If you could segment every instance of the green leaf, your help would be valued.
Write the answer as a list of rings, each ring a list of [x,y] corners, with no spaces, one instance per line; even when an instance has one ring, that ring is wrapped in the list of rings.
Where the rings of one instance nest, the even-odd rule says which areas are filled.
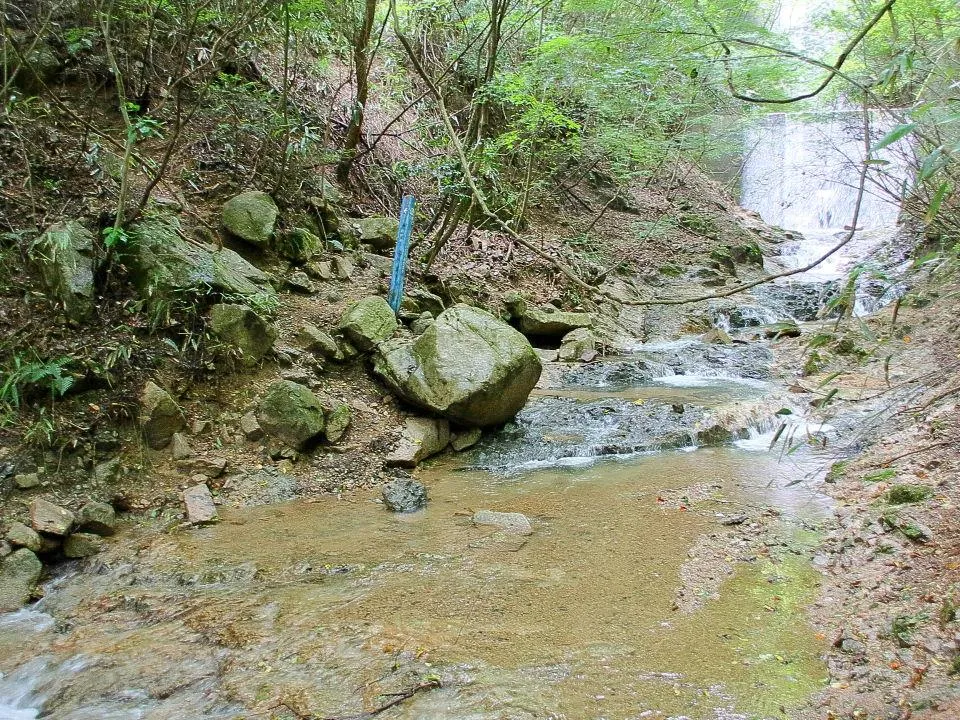
[[[949,182],[943,182],[937,190],[932,199],[923,220],[927,223],[933,222],[939,212],[943,202],[951,191],[951,186]]]
[[[916,129],[917,123],[909,123],[897,126],[886,135],[871,148],[871,153],[889,146],[908,135]]]

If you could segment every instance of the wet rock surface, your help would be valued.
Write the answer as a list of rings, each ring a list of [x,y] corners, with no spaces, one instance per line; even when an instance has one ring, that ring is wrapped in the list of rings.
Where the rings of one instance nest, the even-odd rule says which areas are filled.
[[[421,509],[427,505],[427,493],[423,484],[409,477],[402,477],[392,480],[383,486],[381,495],[384,503],[390,511],[400,513],[410,513]]]

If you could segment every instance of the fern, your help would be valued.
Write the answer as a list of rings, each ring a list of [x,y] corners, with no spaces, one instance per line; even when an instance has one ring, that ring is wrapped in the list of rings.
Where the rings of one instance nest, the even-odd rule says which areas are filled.
[[[36,391],[49,391],[52,399],[65,395],[75,383],[75,379],[66,369],[73,359],[70,355],[49,361],[43,361],[38,358],[29,362],[19,355],[14,357],[12,367],[0,374],[0,403],[19,408],[25,394]]]

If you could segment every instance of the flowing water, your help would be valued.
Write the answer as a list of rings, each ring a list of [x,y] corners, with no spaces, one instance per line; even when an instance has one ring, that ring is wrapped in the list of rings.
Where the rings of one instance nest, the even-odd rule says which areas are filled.
[[[802,610],[817,594],[818,575],[810,559],[817,528],[831,509],[817,488],[840,430],[811,423],[775,373],[772,352],[761,342],[719,347],[681,338],[559,373],[535,392],[516,420],[468,454],[444,458],[419,473],[431,496],[428,509],[409,515],[390,515],[372,493],[251,508],[224,507],[219,525],[187,530],[158,522],[129,529],[83,569],[64,566],[35,607],[0,617],[0,720],[166,720],[356,716],[427,680],[440,683],[381,714],[380,718],[502,720],[531,718],[721,720],[810,717],[801,708],[825,684],[824,641],[806,621]],[[742,201],[769,221],[801,234],[781,248],[780,262],[796,268],[834,244],[852,218],[856,163],[862,148],[848,114],[815,119],[773,115],[749,137]],[[790,307],[822,303],[851,266],[891,235],[896,208],[872,193],[861,210],[857,240],[815,272],[757,294],[757,302],[717,314],[716,323],[759,324],[791,314]],[[471,522],[477,509],[525,513],[533,533],[518,536]],[[771,449],[774,431],[783,424],[780,444]]]

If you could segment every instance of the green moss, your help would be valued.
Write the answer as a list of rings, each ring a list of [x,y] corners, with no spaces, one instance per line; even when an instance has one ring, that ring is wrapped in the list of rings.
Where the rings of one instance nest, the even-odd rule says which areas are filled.
[[[926,614],[920,613],[913,615],[904,615],[896,617],[892,622],[890,634],[897,644],[901,647],[910,647],[913,643],[913,634],[917,626],[929,618]]]
[[[891,504],[908,504],[921,502],[932,495],[932,491],[928,488],[924,486],[909,484],[901,484],[891,487],[887,494],[887,502]]]
[[[863,478],[864,482],[874,483],[886,481],[894,478],[897,474],[894,469],[889,468],[872,472],[868,474]]]
[[[843,478],[850,462],[848,459],[843,461],[838,461],[833,464],[829,470],[825,478],[825,482],[832,483],[837,482]]]

